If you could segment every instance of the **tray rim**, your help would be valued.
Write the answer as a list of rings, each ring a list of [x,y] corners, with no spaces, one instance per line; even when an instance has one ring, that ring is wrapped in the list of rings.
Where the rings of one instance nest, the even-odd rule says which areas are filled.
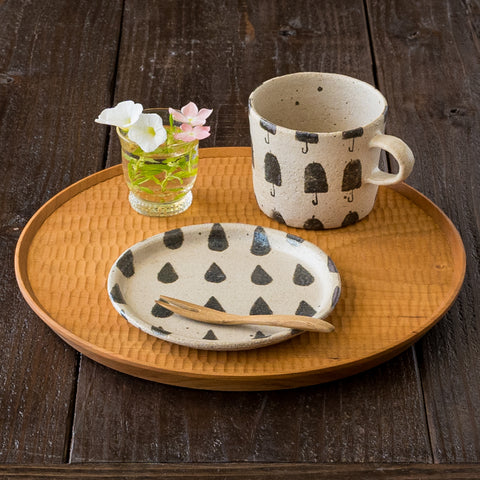
[[[360,359],[346,360],[333,366],[313,370],[309,369],[299,369],[292,373],[260,374],[250,373],[247,377],[243,373],[223,375],[191,372],[149,364],[129,358],[119,353],[112,352],[73,333],[50,316],[48,312],[38,301],[29,281],[27,263],[29,247],[38,230],[47,218],[61,206],[80,193],[98,184],[123,174],[121,165],[115,165],[83,178],[62,190],[41,206],[30,219],[22,230],[16,245],[14,261],[16,279],[21,293],[34,312],[67,343],[75,349],[98,363],[130,375],[149,380],[173,385],[214,390],[266,390],[292,388],[327,382],[364,371],[388,360],[405,350],[419,339],[438,322],[449,309],[459,294],[466,272],[466,253],[460,234],[451,220],[438,206],[419,191],[403,182],[389,187],[379,187],[391,189],[408,199],[428,214],[444,234],[451,249],[453,269],[449,293],[424,327],[414,331],[400,342],[394,342],[390,345]],[[213,147],[198,150],[201,158],[230,157],[251,157],[251,147]],[[266,385],[259,385],[263,380]]]

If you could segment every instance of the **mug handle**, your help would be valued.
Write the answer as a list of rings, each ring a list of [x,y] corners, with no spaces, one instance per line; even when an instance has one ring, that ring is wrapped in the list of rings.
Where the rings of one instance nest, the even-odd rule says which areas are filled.
[[[399,166],[399,170],[397,174],[393,174],[381,171],[378,166],[373,170],[371,174],[364,179],[368,183],[379,185],[391,185],[399,182],[407,178],[413,169],[414,163],[414,156],[407,144],[397,137],[384,134],[377,134],[369,143],[369,148],[380,148],[392,155],[396,160]]]

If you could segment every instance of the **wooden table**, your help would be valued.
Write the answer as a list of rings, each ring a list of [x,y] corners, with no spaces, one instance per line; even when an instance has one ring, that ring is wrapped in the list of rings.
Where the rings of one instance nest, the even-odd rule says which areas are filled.
[[[270,478],[293,479],[326,478],[478,478],[480,474],[480,316],[479,272],[480,216],[480,116],[480,3],[476,0],[396,0],[198,1],[193,2],[130,0],[25,1],[7,0],[1,3],[0,135],[2,148],[0,203],[0,263],[4,265],[0,286],[0,478],[197,478]],[[16,283],[13,258],[18,237],[31,216],[56,193],[90,174],[119,163],[119,146],[110,129],[93,123],[101,109],[128,98],[149,106],[182,106],[190,100],[215,110],[211,119],[212,137],[202,142],[204,147],[249,146],[247,103],[249,93],[265,79],[297,71],[324,71],[348,74],[376,85],[387,97],[390,107],[387,131],[404,139],[416,154],[416,166],[408,182],[443,209],[461,233],[467,254],[467,275],[457,300],[440,322],[410,349],[382,365],[342,380],[302,388],[264,392],[227,392],[188,389],[138,379],[100,365],[68,346],[34,314],[23,298]]]

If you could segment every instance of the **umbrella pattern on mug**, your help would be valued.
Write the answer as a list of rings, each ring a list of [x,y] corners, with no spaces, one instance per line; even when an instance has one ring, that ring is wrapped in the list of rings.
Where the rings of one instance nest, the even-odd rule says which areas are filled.
[[[352,145],[348,147],[348,151],[351,152],[355,151],[354,150],[355,144],[355,138],[357,138],[363,136],[364,131],[362,126],[358,128],[342,132],[342,138],[345,139],[352,139]]]
[[[304,176],[304,193],[313,193],[316,195],[312,201],[312,205],[318,205],[318,193],[324,193],[328,192],[328,186],[326,174],[324,169],[320,163],[310,163],[305,169]]]
[[[265,142],[265,143],[269,144],[270,143],[270,139],[269,134],[275,135],[276,133],[276,125],[262,118],[260,120],[260,127],[266,131]]]
[[[326,170],[320,162],[315,161],[308,164],[305,168],[303,178],[305,194],[313,194],[312,203],[315,206],[319,205],[319,194],[331,192]],[[341,191],[347,193],[343,198],[349,203],[354,202],[354,190],[361,188],[362,184],[362,164],[360,159],[352,159],[344,166]],[[270,151],[265,154],[263,167],[264,171],[264,180],[271,185],[270,192],[271,197],[276,197],[276,187],[282,187],[282,167],[278,156]],[[296,131],[296,141],[306,142],[302,150],[304,154],[308,153],[308,145],[318,143],[318,135],[307,132]],[[322,230],[326,227],[316,214],[304,220],[303,228],[311,230]],[[352,139],[352,145],[347,149],[351,151],[354,147],[354,139],[363,136],[363,128],[342,132],[342,138]],[[281,224],[288,224],[278,206],[269,211],[269,216]],[[342,226],[351,225],[360,219],[358,212],[349,211],[342,222]]]
[[[282,179],[280,166],[278,160],[276,156],[269,152],[265,156],[264,165],[265,175],[265,179],[267,182],[272,184],[272,188],[270,192],[271,196],[275,197],[275,186],[282,186]]]
[[[317,144],[319,140],[318,134],[314,133],[298,131],[296,131],[295,135],[295,139],[300,142],[305,143],[305,145],[302,149],[302,153],[307,154],[309,150],[309,144]]]
[[[349,194],[344,197],[349,203],[353,202],[353,191],[361,187],[362,183],[362,167],[360,159],[356,159],[350,161],[346,166],[344,170],[342,182],[342,192],[349,192]]]

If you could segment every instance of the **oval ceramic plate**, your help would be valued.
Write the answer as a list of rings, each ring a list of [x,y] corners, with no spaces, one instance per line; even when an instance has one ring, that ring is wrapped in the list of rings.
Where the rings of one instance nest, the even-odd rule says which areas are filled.
[[[216,223],[183,227],[154,236],[134,245],[122,254],[111,268],[108,280],[108,291],[113,306],[128,322],[149,334],[170,342],[199,349],[220,350],[232,350],[251,349],[283,341],[303,332],[287,328],[249,325],[233,326],[221,326],[197,322],[172,313],[154,302],[162,295],[173,297],[230,313],[241,314],[295,314],[325,319],[337,303],[340,293],[340,277],[334,263],[321,249],[299,237],[276,230],[253,225],[224,223]]]

